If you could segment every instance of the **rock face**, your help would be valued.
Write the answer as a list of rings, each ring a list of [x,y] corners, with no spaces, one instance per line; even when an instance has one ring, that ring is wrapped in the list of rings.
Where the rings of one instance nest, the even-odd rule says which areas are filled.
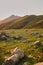
[[[38,62],[40,63],[33,64],[36,65],[43,65],[43,62]]]
[[[18,47],[16,48],[11,52],[12,56],[5,60],[5,63],[4,61],[3,65],[15,65],[18,61],[24,57],[24,52],[20,49]]]

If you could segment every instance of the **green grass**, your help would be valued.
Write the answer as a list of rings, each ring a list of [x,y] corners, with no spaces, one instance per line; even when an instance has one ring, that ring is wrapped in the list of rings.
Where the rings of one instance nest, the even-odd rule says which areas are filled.
[[[19,65],[23,65],[21,64],[25,62],[25,61],[30,63],[30,65],[34,65],[33,64],[40,61],[41,63],[43,60],[43,52],[42,54],[41,50],[43,46],[42,46],[38,48],[34,48],[34,42],[37,40],[41,40],[43,43],[43,38],[39,38],[36,34],[35,36],[30,34],[32,33],[30,32],[36,32],[34,31],[41,33],[43,33],[43,29],[27,29],[29,31],[26,31],[26,29],[21,29],[17,30],[18,29],[14,30],[0,30],[0,32],[4,32],[3,31],[7,33],[11,36],[21,35],[22,37],[28,39],[32,40],[32,41],[28,43],[24,43],[21,41],[14,40],[4,41],[0,41],[0,56],[4,58],[4,56],[10,56],[11,55],[10,52],[7,52],[11,50],[11,49],[15,49],[13,48],[18,47],[24,51],[25,57],[17,64]],[[32,55],[34,57],[36,58],[28,58],[29,55]],[[4,62],[0,60],[0,63]],[[40,57],[40,58],[37,57],[41,56]]]

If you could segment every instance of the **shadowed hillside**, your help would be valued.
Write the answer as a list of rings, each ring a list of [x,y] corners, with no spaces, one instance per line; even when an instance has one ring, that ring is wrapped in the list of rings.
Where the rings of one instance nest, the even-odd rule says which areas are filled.
[[[33,25],[33,28],[43,28],[43,20],[40,20],[40,21]]]
[[[25,28],[23,29],[35,28],[43,28],[43,15],[36,16],[34,15],[29,15],[31,16],[25,15],[27,16],[20,17],[17,19],[15,19],[11,17],[10,21],[7,20],[7,23],[6,20],[4,24],[3,22],[0,26],[0,29],[21,29]],[[8,17],[8,19],[9,19],[9,18]]]

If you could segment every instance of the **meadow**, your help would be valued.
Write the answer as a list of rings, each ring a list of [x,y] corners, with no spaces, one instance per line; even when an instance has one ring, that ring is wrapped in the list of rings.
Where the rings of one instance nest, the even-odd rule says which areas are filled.
[[[7,57],[7,58],[12,55],[10,53],[9,51],[12,49],[16,49],[14,48],[18,47],[24,51],[25,57],[21,60],[20,61],[18,64],[19,65],[23,65],[24,62],[27,62],[31,65],[33,65],[38,62],[43,62],[43,53],[42,49],[43,51],[43,46],[41,46],[37,48],[34,47],[34,45],[35,41],[39,41],[38,40],[42,42],[43,42],[43,37],[38,37],[40,36],[32,34],[33,32],[37,32],[41,34],[43,34],[43,29],[12,29],[10,30],[0,30],[0,34],[2,32],[7,32],[5,33],[9,34],[10,38],[11,37],[19,35],[23,37],[23,38],[27,40],[27,39],[30,40],[31,40],[31,41],[27,43],[25,42],[22,41],[24,40],[17,40],[11,39],[7,41],[6,40],[2,41],[0,41],[0,65],[2,65],[2,63],[3,63],[5,58]],[[32,56],[30,59],[29,56]]]

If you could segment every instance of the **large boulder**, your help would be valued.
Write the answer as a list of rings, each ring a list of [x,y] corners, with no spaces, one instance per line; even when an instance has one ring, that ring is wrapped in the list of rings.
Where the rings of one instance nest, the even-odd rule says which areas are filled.
[[[20,49],[17,47],[11,52],[12,56],[5,60],[6,61],[2,64],[5,65],[15,65],[18,61],[24,57],[24,52]]]

